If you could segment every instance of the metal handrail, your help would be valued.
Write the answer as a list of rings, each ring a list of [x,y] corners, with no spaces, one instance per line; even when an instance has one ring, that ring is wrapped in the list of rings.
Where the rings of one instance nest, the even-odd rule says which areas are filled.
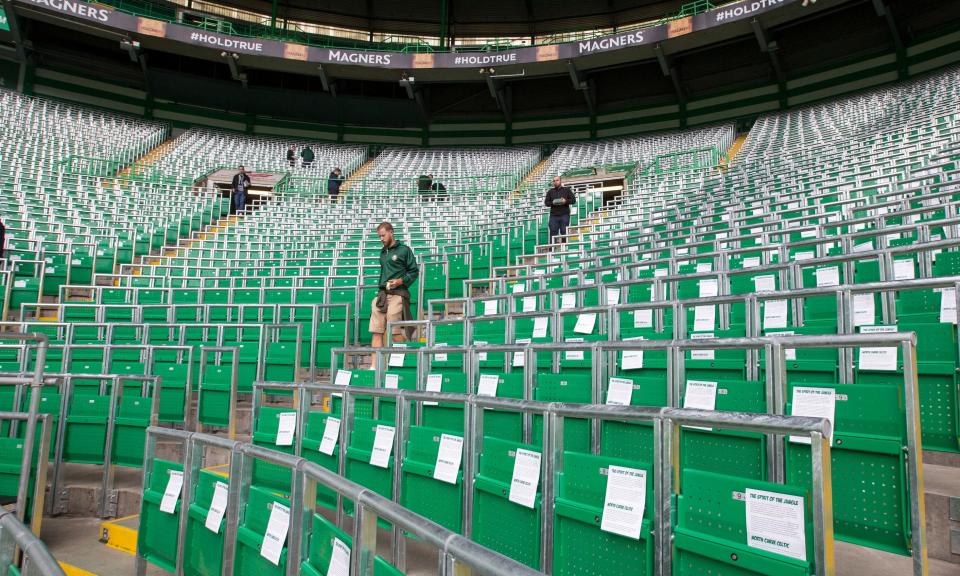
[[[17,518],[17,514],[4,508],[0,508],[0,572],[8,573],[13,566],[17,548],[21,551],[23,555],[20,572],[24,574],[47,576],[65,576],[65,572],[43,542],[26,526]]]

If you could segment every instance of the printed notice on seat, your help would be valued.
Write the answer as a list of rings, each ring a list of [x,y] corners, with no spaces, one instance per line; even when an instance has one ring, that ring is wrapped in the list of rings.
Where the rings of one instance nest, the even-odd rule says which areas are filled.
[[[584,334],[592,334],[595,328],[597,317],[597,313],[586,313],[578,315],[574,330],[575,333]]]
[[[815,257],[815,252],[799,252],[794,255],[794,261],[799,261],[811,259]]]
[[[429,392],[442,392],[442,384],[443,374],[429,374],[427,377],[425,390]],[[437,402],[433,401],[424,401],[422,405],[427,406],[437,405]]]
[[[390,426],[381,425],[377,425],[374,442],[369,463],[374,466],[383,468],[387,468],[389,464],[394,442],[395,432],[395,428]]]
[[[706,410],[715,410],[716,397],[717,393],[717,382],[693,380],[688,380],[684,396],[683,408]]]
[[[293,439],[297,423],[297,412],[283,412],[278,415],[278,430],[275,445],[280,446],[292,446]]]
[[[534,323],[532,335],[533,338],[543,338],[547,336],[547,332],[549,325],[549,316],[542,316],[534,319]]]
[[[816,283],[817,287],[832,287],[840,285],[839,269],[836,267],[830,267],[828,268],[820,268],[816,270]]]
[[[352,372],[345,370],[338,370],[336,376],[334,383],[336,385],[343,386],[347,386],[350,384],[352,376]]]
[[[338,538],[334,537],[331,557],[327,572],[327,576],[349,576],[350,570],[351,550],[343,541]]]
[[[508,499],[512,502],[530,508],[534,508],[537,491],[540,478],[541,458],[540,453],[517,447],[510,490]]]
[[[160,505],[160,511],[170,514],[175,513],[176,505],[180,497],[183,483],[183,471],[170,470],[166,487]]]
[[[494,300],[488,300],[483,302],[483,315],[486,316],[496,315],[498,312],[498,301]]]
[[[477,356],[479,361],[486,361],[488,358],[487,352],[478,352]],[[474,343],[475,346],[484,346],[488,345],[488,342],[484,341],[475,340]]]
[[[853,294],[854,320],[854,326],[858,326],[873,325],[875,321],[875,303],[874,294]]]
[[[281,555],[286,539],[289,526],[290,512],[288,507],[278,502],[273,502],[267,528],[261,546],[260,555],[278,567]]]
[[[942,323],[950,323],[957,324],[956,291],[952,288],[944,289],[941,292],[939,320]]]
[[[714,266],[710,263],[696,263],[696,273],[704,273],[711,272]]]
[[[835,417],[836,397],[835,390],[831,388],[803,387],[794,387],[791,406],[791,415],[825,418],[829,420],[832,427]],[[794,443],[811,444],[811,439],[806,436],[790,436],[789,440]],[[832,446],[832,431],[829,439]]]
[[[388,362],[388,367],[404,367],[405,358],[406,354],[399,354],[395,353],[389,355]]]
[[[444,353],[440,353],[433,355],[434,362],[448,362],[448,354]],[[446,347],[448,343],[435,343],[434,346],[437,347]]]
[[[214,491],[211,502],[205,521],[205,527],[215,534],[219,533],[220,527],[226,511],[228,499],[228,486],[225,482],[216,481],[214,487]]]
[[[463,437],[446,434],[442,434],[439,447],[433,475],[434,479],[451,484],[456,484],[462,458],[463,446]]]
[[[340,419],[333,417],[326,418],[322,440],[319,446],[319,451],[327,456],[332,455],[339,438],[341,423]]]
[[[766,275],[762,276],[758,276],[753,278],[756,292],[772,291],[776,291],[776,278],[772,275]]]
[[[525,350],[521,350],[513,352],[512,365],[514,367],[523,367],[525,362]],[[519,345],[528,345],[531,343],[531,339],[518,339],[515,343]]]
[[[895,280],[907,280],[915,278],[914,264],[912,260],[893,260],[893,272]]]
[[[622,353],[621,369],[625,370],[638,369],[643,368],[643,350],[624,350]],[[624,339],[624,341],[633,341],[644,340],[644,337],[633,337]]]
[[[517,294],[525,292],[526,288],[525,284],[521,283],[517,283],[512,286],[512,292],[513,294]]]
[[[745,505],[746,517],[747,541],[748,546],[804,561],[806,560],[805,526],[804,515],[804,497],[795,496],[747,488]]]
[[[897,369],[897,347],[859,347],[858,366],[860,370],[883,371],[892,371]],[[883,333],[893,333],[897,331],[897,326],[864,326],[860,327],[860,334]]]
[[[694,312],[694,331],[712,330],[715,326],[716,322],[716,307],[711,305],[712,306],[696,306]]]
[[[399,375],[395,374],[387,373],[385,376],[384,386],[388,389],[397,389],[399,384]]]
[[[477,392],[477,395],[495,397],[497,393],[497,389],[499,381],[499,375],[480,374]]]
[[[632,380],[624,378],[610,378],[608,384],[606,404],[629,406],[632,398],[633,384]]]
[[[606,295],[607,305],[618,305],[620,302],[621,290],[617,288],[608,288],[606,291]]]
[[[537,307],[536,305],[537,299],[535,296],[527,296],[522,299],[523,304],[522,309],[523,312],[531,312],[536,311]]]
[[[769,300],[764,302],[764,312],[763,323],[764,329],[769,329],[784,328],[787,326],[788,314],[788,300]]]
[[[568,292],[561,295],[561,309],[572,309],[576,307],[576,294],[572,292]]]
[[[718,283],[717,279],[703,279],[699,281],[699,298],[714,297],[718,295]]]
[[[634,310],[633,317],[634,315],[634,328],[648,328],[653,326],[653,309],[648,308],[646,309],[642,309]]]
[[[715,351],[711,349],[691,349],[690,354],[692,360],[715,360]],[[715,338],[715,334],[711,332],[706,332],[702,333],[695,333],[691,334],[691,339],[695,340],[704,339],[711,339]]]
[[[608,467],[605,499],[601,523],[601,530],[636,540],[640,538],[646,495],[646,471],[632,468],[611,465]]]
[[[585,350],[569,350],[565,352],[564,357],[565,360],[585,360]],[[584,338],[567,338],[565,341],[568,343],[580,343],[584,342]]]
[[[742,267],[747,268],[759,267],[761,262],[760,257],[748,257],[743,260]]]

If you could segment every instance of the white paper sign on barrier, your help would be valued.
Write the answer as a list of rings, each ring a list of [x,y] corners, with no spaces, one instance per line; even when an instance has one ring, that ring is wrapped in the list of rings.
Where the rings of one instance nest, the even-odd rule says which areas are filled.
[[[860,370],[879,371],[892,371],[897,369],[897,347],[860,347],[858,357],[858,366]],[[863,334],[876,333],[892,333],[897,331],[897,326],[861,326],[859,332]]]
[[[219,533],[220,527],[226,511],[228,500],[228,484],[218,481],[214,484],[214,491],[205,521],[205,527],[215,534]]]
[[[804,497],[751,489],[749,487],[746,491],[746,510],[747,546],[805,561],[806,559],[805,525],[804,514]]]
[[[341,427],[341,420],[334,417],[328,417],[325,422],[324,433],[318,450],[325,455],[332,455],[338,441]]]
[[[646,470],[610,465],[607,471],[607,481],[604,505],[601,522],[601,530],[636,540],[640,537],[646,497]]]
[[[835,390],[831,388],[807,387],[796,386],[793,390],[791,406],[791,415],[798,416],[804,416],[825,418],[829,420],[832,426],[835,420],[836,396]],[[810,438],[806,436],[790,436],[789,441],[795,443],[810,444]],[[829,439],[832,446],[832,432]]]
[[[463,446],[463,437],[446,434],[442,434],[435,465],[433,477],[438,480],[451,484],[456,484],[462,458]]]
[[[541,464],[541,454],[536,452],[517,447],[508,500],[528,508],[534,508],[540,478]]]
[[[174,513],[181,494],[181,490],[183,485],[183,471],[171,470],[170,469],[167,482],[160,506],[160,511],[165,513],[172,514]]]
[[[381,425],[377,425],[375,437],[369,464],[382,468],[387,468],[389,464],[394,442],[395,432],[395,428],[390,426]]]
[[[349,576],[351,555],[351,550],[343,541],[338,538],[334,537],[333,542],[333,547],[330,561],[327,572],[327,576]]]
[[[839,269],[836,267],[830,267],[826,268],[820,268],[815,271],[817,287],[832,287],[840,285]]]
[[[290,512],[288,507],[278,502],[273,502],[267,528],[261,546],[260,555],[276,566],[279,565],[281,554],[286,541],[287,533],[289,528]]]
[[[584,313],[578,315],[577,321],[574,328],[574,333],[585,334],[592,334],[595,328],[597,320],[597,313]]]
[[[606,404],[627,406],[631,403],[633,388],[633,381],[625,378],[610,378],[608,382]]]
[[[477,392],[478,396],[488,396],[495,397],[497,393],[497,389],[499,381],[499,375],[480,374]]]
[[[297,423],[297,412],[283,412],[278,415],[278,429],[275,446],[290,446],[292,445]]]
[[[874,325],[875,321],[875,301],[874,294],[853,294],[854,321],[854,326]]]

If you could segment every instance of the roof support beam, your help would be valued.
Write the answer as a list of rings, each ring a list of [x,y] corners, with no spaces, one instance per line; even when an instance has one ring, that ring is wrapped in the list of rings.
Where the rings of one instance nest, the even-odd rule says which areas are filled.
[[[588,111],[592,122],[596,114],[595,107],[596,102],[595,83],[591,80],[586,78],[580,73],[572,59],[567,61],[567,66],[574,90],[581,92],[583,94]]]
[[[896,54],[898,67],[898,76],[900,80],[906,79],[909,75],[906,51],[899,30],[895,17],[885,2],[885,0],[873,0],[873,5],[878,17],[884,18],[889,30]]]
[[[16,60],[20,65],[17,87],[18,91],[24,92],[26,87],[26,72],[29,64],[25,37],[25,33],[20,26],[20,22],[14,11],[14,6],[12,0],[2,0],[2,5],[7,17],[9,27],[14,41],[16,53]]]
[[[686,112],[686,97],[682,87],[672,58],[663,51],[661,44],[657,43],[653,49],[662,73],[666,77],[670,78],[676,97],[679,110],[679,120],[680,128],[685,128],[687,123]]]
[[[786,88],[786,76],[783,70],[778,56],[779,46],[777,42],[773,41],[769,41],[766,31],[758,19],[754,18],[751,23],[760,51],[767,54],[769,59],[771,68],[774,73],[778,86],[778,97],[780,109],[786,109],[788,105],[788,98]]]

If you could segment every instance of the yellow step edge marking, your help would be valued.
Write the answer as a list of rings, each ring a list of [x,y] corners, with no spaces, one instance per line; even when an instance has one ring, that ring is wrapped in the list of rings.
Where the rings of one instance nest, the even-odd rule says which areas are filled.
[[[101,541],[109,547],[132,555],[136,555],[137,537],[137,530],[133,528],[119,524],[119,523],[139,516],[138,514],[103,522],[101,524]]]
[[[222,464],[218,465],[204,468],[204,470],[225,478],[229,477],[228,471],[225,471],[229,468],[229,464]]]
[[[57,322],[59,317],[55,316],[41,316],[43,317],[39,317],[39,321],[44,322]]]
[[[64,573],[68,576],[98,576],[94,573],[63,562],[59,562],[60,567],[63,569]]]

